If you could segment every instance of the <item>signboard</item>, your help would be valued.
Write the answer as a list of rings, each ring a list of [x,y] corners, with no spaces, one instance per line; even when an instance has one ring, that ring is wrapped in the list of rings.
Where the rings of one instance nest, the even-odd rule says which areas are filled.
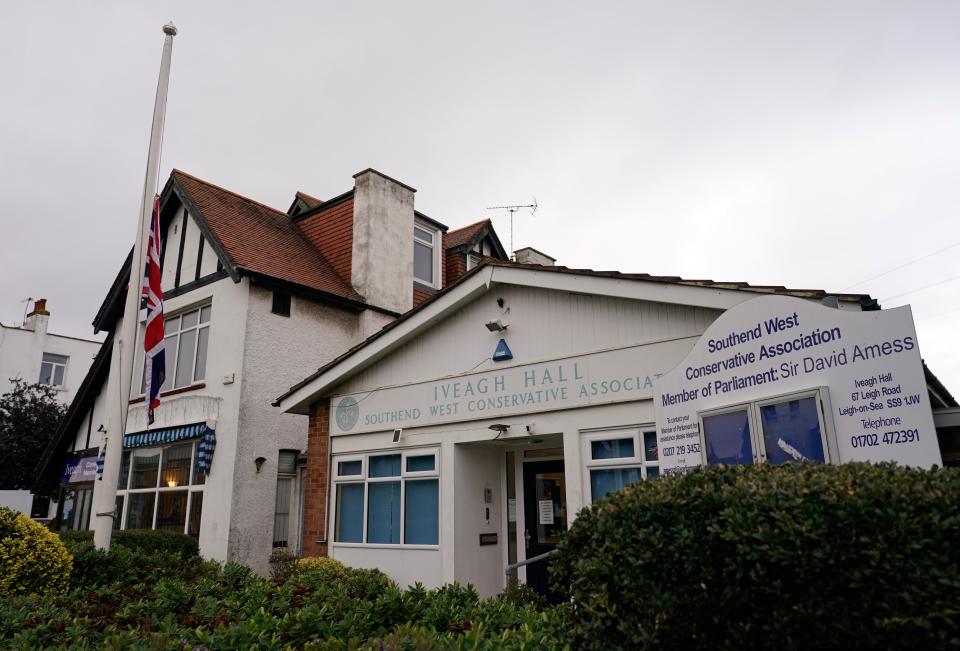
[[[868,312],[842,311],[793,297],[769,296],[749,300],[725,312],[712,324],[686,358],[678,366],[658,380],[655,404],[661,473],[681,472],[701,465],[706,454],[735,463],[748,462],[750,441],[771,461],[826,458],[833,462],[894,460],[906,465],[926,467],[942,463],[910,307]],[[701,437],[701,418],[712,411],[711,424],[735,432],[742,428],[744,439],[724,440],[727,449],[705,448],[710,432]],[[762,438],[779,416],[806,425],[806,431],[794,426],[795,437]],[[784,396],[784,402],[766,400]]]
[[[644,344],[533,364],[528,364],[406,385],[335,397],[331,401],[331,434],[337,435],[377,431],[524,414],[652,398],[654,394],[654,380],[684,356],[696,340],[696,336]]]
[[[85,456],[74,454],[67,457],[65,461],[60,480],[60,484],[68,484],[86,482],[91,482],[96,479],[97,463],[97,455],[89,456]]]

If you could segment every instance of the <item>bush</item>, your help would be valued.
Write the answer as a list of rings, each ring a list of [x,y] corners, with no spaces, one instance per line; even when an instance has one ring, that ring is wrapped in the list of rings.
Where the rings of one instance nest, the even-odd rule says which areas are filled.
[[[800,465],[716,468],[634,485],[595,504],[577,517],[552,562],[552,586],[572,598],[571,630],[575,648],[786,648],[939,648],[960,643],[960,473],[949,468],[929,471],[887,465],[847,464],[840,466],[804,464]]]
[[[186,534],[160,530],[119,530],[112,533],[111,547],[118,546],[147,553],[160,552],[176,554],[183,558],[198,557],[198,543],[196,539]],[[73,548],[80,548],[93,545],[93,531],[71,531],[58,533],[62,540]]]
[[[205,576],[215,572],[218,565],[195,556],[184,558],[179,554],[166,551],[144,551],[119,545],[112,545],[109,551],[98,550],[91,546],[81,547],[73,550],[74,557],[73,570],[70,576],[70,587],[80,589],[94,589],[117,584],[123,586],[153,583],[163,578],[175,578],[189,582],[200,576]]]
[[[7,508],[0,508],[0,596],[29,595],[61,591],[67,586],[72,566],[72,558],[63,544],[53,533],[21,513]]]

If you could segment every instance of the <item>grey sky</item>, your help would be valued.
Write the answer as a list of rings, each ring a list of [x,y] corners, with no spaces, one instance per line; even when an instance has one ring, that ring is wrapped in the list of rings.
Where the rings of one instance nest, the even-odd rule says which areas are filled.
[[[54,330],[83,336],[133,237],[140,197],[164,21],[177,24],[161,176],[174,166],[284,210],[298,189],[325,199],[351,188],[353,172],[372,166],[418,188],[417,208],[454,228],[487,216],[484,206],[539,199],[541,211],[517,218],[515,245],[533,245],[571,266],[839,290],[960,240],[960,38],[960,2],[452,3],[6,2],[0,52],[0,321],[18,322],[27,296],[49,298]],[[883,299],[960,276],[960,246],[850,290],[870,293],[887,307],[912,303],[923,357],[950,390],[960,395],[960,348],[956,344],[959,279],[887,301]],[[510,228],[500,215],[493,218],[506,245]]]

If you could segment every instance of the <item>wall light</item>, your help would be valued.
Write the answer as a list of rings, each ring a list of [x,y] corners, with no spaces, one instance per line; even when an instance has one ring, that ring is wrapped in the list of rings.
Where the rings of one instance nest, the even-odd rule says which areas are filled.
[[[491,332],[500,332],[505,330],[508,328],[508,324],[506,324],[500,319],[496,319],[498,320],[487,322],[485,325],[487,329]]]
[[[263,456],[255,458],[256,471],[258,474],[261,470],[262,466],[266,460]]]
[[[401,429],[403,428],[396,428],[393,432],[393,437],[392,439],[393,443],[398,443],[401,439],[403,430]]]
[[[510,424],[503,424],[498,423],[494,424],[488,425],[488,429],[498,432],[498,434],[502,434],[506,432],[510,428]]]

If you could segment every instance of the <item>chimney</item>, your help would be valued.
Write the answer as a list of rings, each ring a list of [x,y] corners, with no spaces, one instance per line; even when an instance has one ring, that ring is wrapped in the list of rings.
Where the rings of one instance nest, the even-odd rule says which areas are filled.
[[[351,271],[351,280],[354,287],[370,304],[400,313],[405,312],[412,308],[413,261],[414,194],[416,190],[373,169],[368,169],[354,175],[353,229]]]
[[[23,329],[33,331],[39,334],[46,334],[50,312],[46,308],[46,299],[41,298],[35,301],[33,310],[27,315],[23,325]]]
[[[532,264],[544,266],[555,266],[556,259],[530,247],[525,247],[514,252],[515,262],[526,264]]]

